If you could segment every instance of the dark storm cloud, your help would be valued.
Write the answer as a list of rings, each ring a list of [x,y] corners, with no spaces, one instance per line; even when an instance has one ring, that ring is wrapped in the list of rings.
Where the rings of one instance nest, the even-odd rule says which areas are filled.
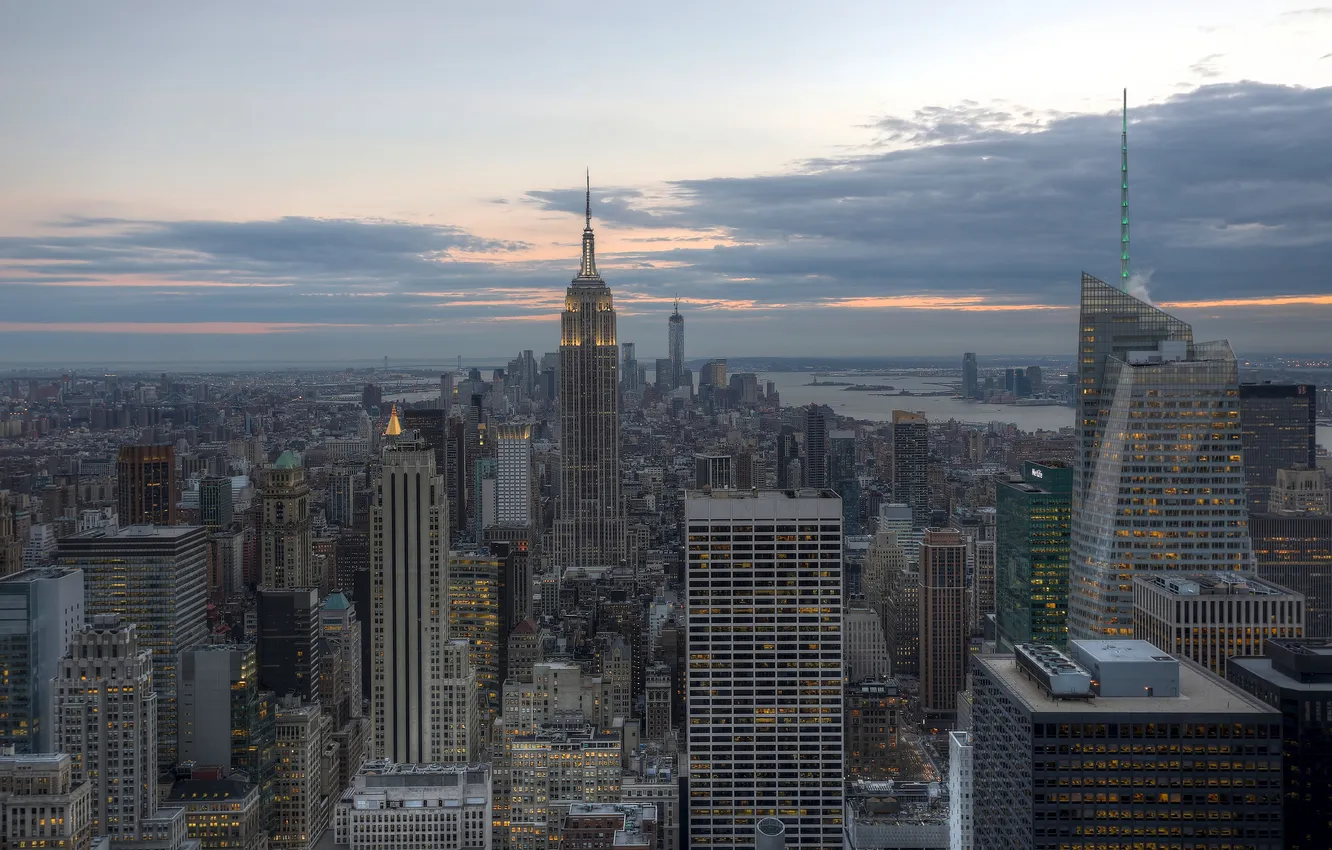
[[[678,181],[673,186],[681,200],[648,220],[680,227],[726,233],[743,246],[675,250],[641,256],[686,263],[699,283],[725,276],[757,277],[767,298],[782,302],[818,291],[846,296],[970,292],[1006,299],[1072,303],[1078,271],[1117,272],[1119,232],[1119,116],[1056,116],[1044,121],[1036,115],[966,106],[954,111],[925,111],[909,120],[886,119],[877,125],[890,137],[922,146],[836,160],[820,160],[792,173],[752,177]],[[1332,266],[1332,162],[1325,143],[1332,134],[1332,89],[1306,89],[1251,83],[1206,86],[1161,104],[1132,108],[1129,132],[1133,265],[1154,272],[1153,294],[1167,300],[1261,292],[1322,293],[1329,290],[1328,268]]]

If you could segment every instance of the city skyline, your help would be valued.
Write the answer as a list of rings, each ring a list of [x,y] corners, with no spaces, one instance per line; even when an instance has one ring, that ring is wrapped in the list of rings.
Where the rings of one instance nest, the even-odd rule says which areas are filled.
[[[568,217],[582,211],[575,175],[587,163],[601,178],[593,209],[603,230],[602,268],[616,278],[621,337],[655,356],[660,324],[678,293],[697,355],[766,355],[788,333],[812,356],[1011,350],[1019,333],[1033,354],[1066,353],[1079,270],[1110,278],[1116,264],[1120,88],[1128,86],[1134,265],[1160,304],[1243,352],[1316,349],[1332,298],[1320,273],[1329,260],[1326,157],[1320,156],[1332,94],[1332,59],[1325,55],[1332,13],[1295,6],[1173,6],[1132,36],[1144,62],[1092,71],[1068,60],[1056,37],[1086,26],[1092,51],[1112,47],[1127,25],[1050,19],[1032,59],[991,75],[1024,41],[1005,27],[975,32],[991,12],[959,3],[976,20],[947,41],[930,15],[889,22],[873,8],[855,8],[865,34],[787,9],[770,11],[770,40],[744,46],[761,84],[728,67],[678,68],[688,47],[655,32],[620,80],[557,96],[533,114],[532,94],[550,87],[525,58],[493,81],[484,64],[445,82],[424,56],[410,50],[353,85],[347,74],[367,70],[350,46],[381,58],[398,39],[422,46],[411,25],[434,21],[427,11],[404,5],[355,36],[362,15],[337,7],[285,55],[265,43],[248,43],[274,80],[237,66],[217,43],[234,24],[182,12],[153,22],[174,41],[159,62],[178,63],[186,46],[194,50],[182,80],[165,81],[151,60],[127,61],[140,38],[128,22],[106,21],[98,39],[58,31],[45,12],[19,11],[5,62],[37,61],[21,91],[0,97],[19,132],[0,142],[9,195],[0,201],[0,280],[11,306],[1,321],[0,356],[17,363],[89,356],[111,348],[132,361],[245,354],[275,360],[496,353],[511,349],[553,325],[571,252]],[[451,41],[511,24],[519,41],[548,21],[542,13],[504,23],[473,11],[446,34]],[[915,45],[880,61],[863,41],[899,25],[940,50],[927,61]],[[597,17],[590,37],[617,56],[640,22],[629,11]],[[779,68],[783,59],[850,38],[839,69]],[[527,114],[555,142],[495,164],[527,137],[514,123]],[[634,81],[666,76],[661,115],[634,104]],[[90,136],[115,106],[118,133],[75,157],[70,140]],[[599,110],[625,116],[604,139],[573,132]],[[1028,65],[1058,61],[1069,77],[1054,88]],[[741,26],[729,9],[699,47]],[[712,88],[753,96],[729,114]],[[311,78],[291,79],[293,58],[312,62]],[[933,63],[951,60],[955,70],[927,83]],[[277,112],[303,93],[310,98],[294,117]],[[276,33],[302,25],[295,14],[272,21]],[[179,116],[151,98],[152,88],[184,110]],[[1171,59],[1150,56],[1158,39],[1170,41]],[[88,61],[115,70],[89,82]],[[397,83],[381,100],[369,83]],[[806,71],[804,88],[782,82]]]

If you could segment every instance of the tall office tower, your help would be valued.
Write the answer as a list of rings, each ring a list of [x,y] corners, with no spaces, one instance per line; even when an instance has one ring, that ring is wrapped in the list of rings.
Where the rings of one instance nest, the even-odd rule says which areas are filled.
[[[57,557],[59,565],[83,570],[86,615],[117,614],[137,627],[137,644],[152,651],[157,715],[155,738],[160,766],[167,769],[177,762],[177,666],[180,653],[203,644],[207,637],[207,532],[202,526],[135,526],[94,529],[61,539]]]
[[[970,731],[958,730],[949,733],[949,847],[961,850],[971,850],[975,845],[974,814],[974,773],[973,764],[974,742]]]
[[[450,552],[448,566],[448,633],[451,639],[466,641],[469,648],[469,666],[476,680],[483,722],[492,722],[500,707],[502,681],[500,677],[506,660],[507,648],[501,621],[501,598],[505,593],[505,560],[485,549]]]
[[[1161,342],[1172,341],[1193,344],[1192,330],[1189,325],[1109,284],[1085,273],[1082,277],[1076,393],[1078,447],[1073,486],[1073,512],[1079,514],[1091,483],[1114,397],[1113,392],[1120,369],[1111,362],[1124,362],[1131,351],[1152,350]]]
[[[694,454],[694,486],[698,489],[710,488],[727,489],[735,487],[735,481],[733,459],[730,455],[706,454]]]
[[[1317,637],[1332,637],[1332,515],[1291,515],[1271,513],[1251,516],[1250,524],[1258,578],[1303,594],[1305,601],[1305,635]]]
[[[321,605],[320,628],[322,637],[326,644],[329,656],[336,656],[342,658],[343,684],[339,690],[346,695],[348,716],[359,719],[362,715],[362,678],[361,661],[362,623],[358,620],[356,607],[346,595],[340,592],[329,593]]]
[[[317,588],[322,584],[314,566],[311,519],[309,511],[310,488],[306,480],[305,470],[294,452],[284,451],[276,462],[266,469],[262,497],[261,552],[261,585],[270,589]]]
[[[929,422],[924,416],[907,411],[894,410],[892,416],[893,464],[893,501],[908,505],[911,510],[913,528],[923,528],[929,523],[930,515],[928,476],[929,440]]]
[[[860,482],[857,475],[856,454],[856,432],[852,430],[834,430],[828,434],[828,486],[835,490],[843,501],[845,535],[861,535],[860,508]]]
[[[383,850],[400,847],[455,848],[459,850],[492,850],[491,827],[492,782],[489,766],[484,764],[450,766],[401,764],[376,760],[362,766],[336,803],[335,843],[350,850]]]
[[[879,613],[872,608],[855,605],[851,605],[844,610],[843,621],[844,666],[847,682],[886,678],[891,673],[891,661]]]
[[[15,522],[15,497],[9,490],[0,490],[0,577],[19,572],[22,568],[22,556],[23,544],[19,537]]]
[[[262,808],[270,810],[273,800],[273,783],[276,765],[274,713],[277,707],[272,694],[259,689],[257,654],[253,643],[206,645],[182,653],[180,679],[180,760],[203,766],[219,766],[229,771],[244,771],[259,789]]]
[[[174,525],[176,520],[175,492],[176,488],[175,455],[174,447],[170,444],[121,446],[116,466],[117,480],[117,506],[120,525]]]
[[[0,610],[4,613],[0,633],[0,703],[0,746],[12,746],[17,754],[55,752],[53,679],[57,674],[67,645],[84,623],[84,581],[81,571],[67,568],[46,568],[23,571],[0,578]]]
[[[0,845],[9,848],[39,847],[66,850],[89,850],[92,838],[92,785],[86,781],[75,781],[71,755],[44,751],[39,755],[0,755]]]
[[[1328,812],[1332,812],[1332,713],[1325,708],[1332,702],[1332,645],[1325,639],[1278,638],[1268,641],[1263,657],[1233,658],[1227,667],[1227,679],[1282,714],[1280,732],[1284,743],[1283,824],[1286,849],[1313,850],[1326,846],[1328,838]]]
[[[446,421],[452,408],[454,393],[454,374],[447,372],[441,374],[439,379],[440,385],[438,408],[443,411]]]
[[[688,716],[689,790],[691,798],[707,802],[692,809],[688,831],[693,844],[751,847],[756,822],[766,816],[783,817],[791,809],[802,810],[801,818],[787,817],[787,847],[832,849],[842,847],[843,801],[842,577],[841,503],[832,491],[714,491],[710,494],[691,492],[686,495],[688,628]],[[795,551],[774,552],[780,546],[795,546]]]
[[[975,353],[969,352],[963,354],[962,371],[962,387],[961,394],[964,399],[974,399],[979,397],[980,389],[978,376],[977,357]]]
[[[497,492],[496,521],[497,525],[530,527],[534,524],[535,511],[534,507],[535,495],[532,449],[532,426],[527,424],[499,425],[493,430],[496,449],[497,468],[496,481]]]
[[[313,588],[289,589],[272,589],[261,587],[257,594],[257,650],[259,683],[261,688],[271,691],[280,698],[294,696],[303,702],[318,700],[321,657],[321,638],[320,605],[318,591]]]
[[[1134,586],[1135,615],[1134,634],[1164,651],[1200,664],[1219,676],[1225,677],[1228,660],[1237,657],[1262,655],[1268,639],[1304,637],[1304,596],[1245,574],[1204,572],[1195,574],[1177,573],[1136,576]]]
[[[328,503],[326,507],[326,518],[329,524],[349,529],[353,524],[357,471],[354,467],[338,466],[330,473],[328,483]]]
[[[969,632],[966,620],[966,541],[957,529],[926,529],[920,552],[918,595],[920,634],[920,687],[923,712],[927,720],[934,719],[945,725],[951,723],[956,714],[958,692],[964,689]]]
[[[141,838],[157,812],[157,695],[154,691],[152,650],[140,646],[135,625],[112,614],[96,614],[76,635],[62,660],[56,683],[56,738],[58,751],[73,756],[73,783],[91,783],[93,833],[123,841]]]
[[[581,269],[568,288],[561,323],[560,369],[560,492],[554,532],[555,564],[560,568],[616,566],[625,556],[625,516],[620,483],[620,437],[616,316],[611,293],[596,269],[594,239],[591,225],[589,184]]]
[[[469,477],[466,470],[476,459],[469,454],[466,423],[459,418],[446,421],[445,465],[441,471],[436,455],[436,468],[445,479],[450,533],[455,536],[461,536],[466,530],[467,505],[470,498],[466,485]]]
[[[661,393],[668,393],[676,388],[671,386],[672,377],[671,374],[671,366],[669,358],[657,358],[655,361],[655,369],[654,373],[656,389]]]
[[[827,422],[821,408],[816,404],[810,404],[805,410],[804,422],[805,430],[805,450],[804,487],[821,488],[828,486],[828,450],[829,446]]]
[[[1239,388],[1240,416],[1248,508],[1252,515],[1269,511],[1269,492],[1275,484],[1278,470],[1299,468],[1316,469],[1317,391],[1313,384],[1241,384]]]
[[[783,490],[796,488],[800,483],[799,477],[793,475],[793,469],[799,457],[799,447],[794,430],[791,425],[782,425],[776,440],[777,467],[776,482],[777,489]]]
[[[436,469],[443,470],[447,459],[447,414],[443,409],[421,408],[403,410],[400,415],[400,423],[403,432],[415,432],[416,439],[424,442],[435,451]]]
[[[1072,657],[1044,644],[1020,644],[1015,655],[977,655],[972,658],[973,722],[973,824],[976,846],[1053,850],[1098,847],[1282,848],[1281,714],[1238,688],[1193,665],[1178,663],[1144,641],[1071,641]],[[1229,786],[1210,784],[1228,763]],[[1074,769],[1065,753],[1082,753]],[[1080,787],[1067,785],[1071,773],[1080,777]],[[1191,824],[1184,836],[1180,824]]]
[[[622,389],[629,392],[637,392],[643,388],[638,384],[639,374],[635,343],[627,342],[621,344],[623,358],[621,366]]]
[[[996,488],[996,529],[995,568],[997,645],[1000,652],[1011,651],[1014,644],[1031,642],[1067,645],[1068,571],[1073,470],[1056,462],[1041,464],[1025,462],[1019,480],[1000,481]]]
[[[199,489],[201,522],[211,534],[224,530],[231,526],[234,516],[232,483],[230,478],[225,476],[211,476],[201,479]]]
[[[673,313],[668,320],[668,351],[670,367],[669,378],[670,389],[678,388],[684,385],[684,320],[679,311],[679,298],[674,301]]]
[[[436,473],[435,453],[425,444],[405,439],[383,449],[381,478],[372,512],[373,541],[371,565],[372,691],[375,756],[399,762],[425,763],[443,761],[441,700],[444,672],[442,655],[447,638],[447,508],[443,478]]]
[[[290,700],[276,711],[278,765],[275,778],[276,803],[275,826],[270,835],[269,847],[273,850],[313,850],[328,827],[332,811],[333,794],[329,793],[327,772],[333,761],[326,756],[333,730],[333,722],[318,703],[298,704]]]
[[[1100,435],[1091,477],[1079,511],[1076,466],[1071,537],[1069,623],[1071,637],[1133,635],[1132,579],[1139,572],[1253,569],[1244,486],[1237,362],[1226,342],[1195,344],[1181,340],[1166,340],[1151,350],[1117,351],[1103,357],[1096,431]]]

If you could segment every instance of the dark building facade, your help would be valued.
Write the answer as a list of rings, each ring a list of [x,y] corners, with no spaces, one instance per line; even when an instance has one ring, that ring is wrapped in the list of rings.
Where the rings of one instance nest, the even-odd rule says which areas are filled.
[[[1332,516],[1260,514],[1250,518],[1250,532],[1259,578],[1304,594],[1305,599],[1305,635],[1313,637],[1332,637]]]
[[[980,397],[980,387],[978,377],[977,357],[975,353],[969,352],[963,354],[962,375],[962,398],[973,399]]]
[[[913,528],[923,528],[930,523],[930,489],[928,483],[929,437],[929,424],[925,417],[913,412],[894,410],[892,422],[893,456],[893,487],[894,501],[908,505],[911,510]]]
[[[116,463],[117,481],[117,506],[120,525],[174,525],[176,521],[176,484],[174,447],[168,444],[150,445],[122,446]]]
[[[318,700],[320,653],[320,628],[318,591],[312,588],[272,590],[261,588],[257,595],[259,687],[280,697],[295,693],[303,702]]]
[[[826,419],[822,410],[817,404],[811,404],[805,410],[805,453],[804,486],[810,488],[823,488],[828,486],[828,432]]]
[[[1020,481],[999,482],[996,489],[996,548],[995,557],[996,615],[999,651],[1010,651],[1016,643],[1033,642],[1066,645],[1068,634],[1068,567],[1071,519],[1072,469],[1065,466],[1024,462]]]
[[[1332,831],[1332,711],[1332,644],[1325,639],[1282,639],[1268,640],[1265,656],[1232,658],[1227,667],[1227,679],[1281,712],[1284,749],[1284,815],[1285,847],[1289,850],[1311,850],[1328,847]]]
[[[230,527],[234,519],[232,483],[230,477],[220,476],[211,476],[200,480],[200,505],[201,521],[211,534]]]
[[[1277,469],[1314,468],[1316,464],[1316,429],[1317,399],[1316,386],[1308,384],[1262,384],[1240,384],[1240,408],[1243,453],[1249,513],[1262,513],[1268,510],[1270,490],[1275,483]]]
[[[1103,655],[1116,653],[1112,645],[1137,645],[1122,662],[1102,658],[1098,670],[1103,694],[1113,666],[1145,667],[1142,680],[1125,670],[1133,696],[1103,696],[1090,693],[1092,675],[1052,648],[1040,654],[1059,660],[1042,674],[1009,655],[980,655],[972,657],[974,823],[976,847],[1036,850],[1132,850],[1136,848],[1245,848],[1271,850],[1282,848],[1281,713],[1197,666],[1172,660],[1143,641],[1088,641]],[[1159,688],[1172,670],[1178,669],[1174,693]],[[1080,676],[1086,683],[1081,693],[1069,693],[1066,684]],[[1144,688],[1141,681],[1156,682],[1156,690]]]

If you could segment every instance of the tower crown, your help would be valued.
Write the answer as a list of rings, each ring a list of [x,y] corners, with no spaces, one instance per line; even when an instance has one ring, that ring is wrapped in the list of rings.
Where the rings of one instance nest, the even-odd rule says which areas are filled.
[[[590,173],[588,171],[585,218],[585,227],[582,238],[582,254],[579,275],[574,279],[573,283],[602,283],[602,279],[596,269],[594,235],[591,225],[590,190]]]

